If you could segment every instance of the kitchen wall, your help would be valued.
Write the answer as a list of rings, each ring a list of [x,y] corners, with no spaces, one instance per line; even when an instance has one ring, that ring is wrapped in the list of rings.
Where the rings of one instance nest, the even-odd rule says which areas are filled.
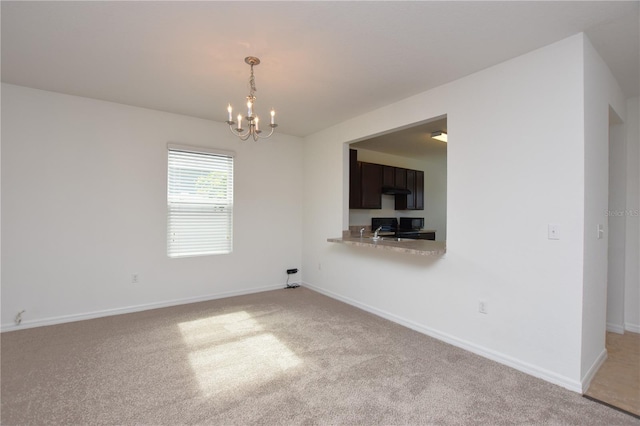
[[[349,225],[371,225],[371,217],[425,217],[425,229],[436,229],[436,241],[446,241],[446,156],[435,157],[427,159],[418,159],[399,156],[357,148],[359,161],[388,165],[416,170],[421,170],[425,172],[424,183],[424,190],[425,210],[395,210],[395,196],[382,194],[382,209],[367,210],[363,209],[349,209]]]
[[[305,138],[305,177],[303,263],[305,284],[310,287],[443,340],[578,392],[590,378],[585,375],[597,361],[592,354],[603,349],[605,299],[590,307],[595,312],[586,314],[583,306],[585,262],[600,262],[597,251],[585,254],[585,222],[595,219],[584,214],[586,185],[585,170],[585,119],[598,116],[589,130],[598,135],[608,131],[608,106],[597,96],[598,107],[585,113],[585,46],[590,44],[583,34],[579,34],[456,81],[355,118]],[[447,114],[448,127],[447,255],[429,258],[328,243],[326,238],[339,236],[348,222],[348,142]],[[560,240],[548,240],[547,229],[549,223],[560,224]],[[488,315],[477,312],[480,300],[486,303]],[[591,328],[593,318],[601,317],[603,325]]]
[[[22,327],[86,318],[184,302],[283,287],[286,279],[286,268],[301,267],[302,215],[301,201],[303,176],[301,139],[277,133],[270,140],[241,142],[230,133],[226,124],[134,107],[2,84],[2,278],[2,330],[12,329],[15,315],[24,309]],[[166,175],[168,142],[235,150],[234,253],[227,255],[169,259],[166,254]],[[140,284],[132,285],[130,276],[139,273]]]

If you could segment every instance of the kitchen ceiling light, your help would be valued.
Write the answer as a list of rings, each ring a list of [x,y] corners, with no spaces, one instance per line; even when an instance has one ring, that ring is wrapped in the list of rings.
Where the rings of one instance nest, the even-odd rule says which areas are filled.
[[[444,142],[448,142],[447,135],[447,133],[443,131],[436,131],[431,133],[431,138]]]
[[[261,135],[262,131],[259,128],[259,117],[254,114],[254,107],[256,98],[254,94],[257,90],[255,86],[255,80],[253,70],[254,66],[260,65],[260,58],[250,56],[245,58],[245,61],[251,68],[249,83],[250,85],[250,92],[247,98],[247,113],[246,117],[248,129],[242,129],[242,115],[238,114],[237,119],[237,123],[233,120],[231,104],[227,107],[228,117],[227,123],[232,133],[239,137],[243,141],[251,137],[256,141],[263,138],[269,138],[273,133],[275,128],[278,126],[275,122],[275,111],[273,108],[270,113],[271,117],[270,125],[271,130],[267,136]]]

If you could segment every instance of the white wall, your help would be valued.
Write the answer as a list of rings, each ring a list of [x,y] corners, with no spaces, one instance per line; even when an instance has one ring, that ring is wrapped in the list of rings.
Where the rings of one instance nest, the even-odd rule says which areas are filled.
[[[640,118],[639,97],[627,100],[627,118],[625,124],[627,135],[627,183],[626,246],[624,310],[624,322],[625,329],[633,332],[640,333],[640,272],[639,268],[640,260],[640,228],[639,224],[640,202],[640,135],[639,126]]]
[[[225,124],[134,107],[2,84],[2,329],[11,329],[15,314],[25,308],[23,327],[122,312],[149,307],[282,287],[286,279],[286,268],[301,267],[302,217],[301,195],[303,178],[301,138],[278,134],[264,142],[241,142],[231,134]],[[228,255],[170,259],[166,255],[166,175],[168,142],[235,150],[234,251]],[[140,274],[140,284],[131,284],[132,273]]]
[[[397,156],[364,149],[358,149],[358,160],[362,161],[424,171],[424,200],[425,206],[424,210],[395,210],[395,196],[382,194],[382,208],[373,210],[363,209],[355,209],[349,210],[349,225],[371,225],[371,217],[423,217],[425,221],[424,229],[436,230],[436,241],[446,241],[446,235],[446,155],[425,159],[419,159]]]
[[[584,37],[584,163],[584,275],[583,296],[581,374],[583,383],[588,384],[598,365],[605,359],[606,313],[609,228],[607,213],[609,203],[609,120],[610,108],[619,117],[626,117],[626,104],[622,93],[605,63],[592,46],[588,38]],[[597,230],[598,225],[604,226],[604,234],[602,239],[598,239]]]
[[[306,285],[467,349],[574,390],[581,391],[583,253],[584,223],[584,132],[583,35],[577,35],[454,82],[420,94],[356,118],[306,138],[303,261]],[[448,132],[447,255],[428,258],[327,243],[325,238],[339,236],[346,225],[346,142],[447,114]],[[547,240],[547,224],[559,223],[561,240]],[[487,301],[488,315],[478,314],[478,300]]]

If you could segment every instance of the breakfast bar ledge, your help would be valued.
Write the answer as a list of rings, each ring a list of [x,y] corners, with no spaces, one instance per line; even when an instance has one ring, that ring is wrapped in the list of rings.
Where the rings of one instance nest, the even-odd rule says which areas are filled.
[[[444,255],[446,252],[446,243],[438,241],[396,238],[390,237],[382,237],[376,240],[369,236],[352,236],[349,231],[344,231],[343,237],[329,238],[326,240],[329,242],[345,244],[358,247],[369,247],[389,251],[426,256],[431,256]]]

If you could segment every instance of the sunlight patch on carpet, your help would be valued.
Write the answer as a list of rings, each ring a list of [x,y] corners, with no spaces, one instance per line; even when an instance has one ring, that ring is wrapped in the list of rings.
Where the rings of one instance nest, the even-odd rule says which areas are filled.
[[[229,397],[238,396],[245,389],[252,389],[278,377],[282,373],[301,364],[301,360],[273,334],[263,332],[263,327],[245,311],[216,316],[178,324],[185,343],[189,348],[189,362],[204,396]]]
[[[262,331],[263,327],[245,311],[239,311],[233,313],[209,317],[207,318],[185,322],[178,324],[181,333],[186,344],[190,347],[196,347],[199,345],[209,345],[213,343],[230,339],[234,339],[238,336]]]

